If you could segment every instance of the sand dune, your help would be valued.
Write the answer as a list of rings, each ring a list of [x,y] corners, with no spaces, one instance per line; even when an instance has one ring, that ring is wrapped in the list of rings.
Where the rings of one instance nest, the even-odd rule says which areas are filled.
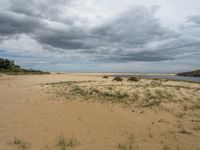
[[[129,82],[125,80],[121,82],[112,81],[112,77],[105,79],[101,78],[103,74],[52,74],[48,75],[7,76],[0,76],[0,149],[5,150],[25,149],[36,150],[66,150],[70,149],[83,150],[165,150],[200,150],[200,84],[178,81],[160,80],[142,79],[137,82]]]

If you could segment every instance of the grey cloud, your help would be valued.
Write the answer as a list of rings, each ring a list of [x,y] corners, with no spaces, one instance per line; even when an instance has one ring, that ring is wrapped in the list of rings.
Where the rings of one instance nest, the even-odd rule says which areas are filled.
[[[17,13],[22,14],[29,16],[31,16],[48,19],[53,20],[57,20],[55,19],[59,18],[59,14],[62,9],[63,6],[65,6],[65,4],[70,4],[70,3],[72,0],[36,0],[29,0],[27,3],[27,0],[8,0],[7,5],[8,5],[8,9],[12,11]]]
[[[38,30],[36,34],[35,32],[35,39],[39,42],[43,44],[46,44],[56,48],[60,48],[68,50],[73,49],[88,49],[91,47],[85,43],[88,42],[84,39],[88,36],[87,34],[83,29],[74,27],[75,26],[70,26],[70,29],[68,30],[60,30],[62,31],[51,29],[51,28],[48,30]]]
[[[200,25],[200,15],[195,15],[187,17],[187,21],[190,22],[192,22],[198,25]]]
[[[41,23],[40,23],[38,19],[34,18],[31,18],[23,15],[19,15],[11,12],[4,11],[0,11],[0,35],[4,35],[6,36],[12,34],[18,34],[29,33],[33,33],[35,29],[41,26],[43,24]]]
[[[131,53],[124,54],[118,55],[108,55],[104,57],[103,58],[100,54],[96,59],[99,61],[105,60],[103,61],[108,62],[135,62],[139,61],[148,62],[159,61],[174,60],[174,57],[172,56],[163,55],[163,53],[161,51],[157,52],[159,51],[154,52],[148,51],[141,51],[143,52]]]
[[[143,45],[151,41],[155,40],[159,40],[168,38],[172,38],[178,36],[177,34],[161,26],[160,21],[154,17],[154,11],[148,9],[143,7],[135,7],[132,9],[122,14],[115,19],[108,23],[95,29],[93,32],[101,37],[113,42],[122,42],[123,44],[133,46],[133,47]]]
[[[87,37],[86,32],[80,27],[76,28],[73,24],[75,18],[65,18],[64,20],[60,19],[58,15],[64,4],[70,5],[71,0],[60,0],[56,1],[52,0],[30,0],[27,4],[27,0],[8,0],[7,5],[8,5],[7,10],[2,11],[0,15],[0,20],[3,24],[0,24],[0,34],[7,36],[11,34],[27,34],[36,40],[43,45],[49,45],[56,48],[69,49],[87,49],[92,46],[87,45],[85,41],[81,40],[85,37]],[[49,23],[56,24],[60,24],[65,27],[70,29],[56,29],[48,24]]]
[[[97,56],[96,60],[100,61],[103,60],[107,62],[114,62],[112,61],[119,62],[135,62],[140,61],[144,62],[163,61],[173,60],[187,58],[193,56],[200,56],[199,48],[200,46],[200,40],[187,38],[178,38],[161,45],[161,46],[152,49],[148,48],[148,47],[143,50],[138,51],[140,52],[128,51],[122,50],[118,48],[118,49],[113,52],[115,53],[111,53],[102,56],[101,53],[97,55]]]
[[[41,2],[35,0],[31,0],[29,5],[23,0],[19,1],[15,0],[11,4],[11,11],[14,11],[17,15],[14,17],[7,20],[2,20],[6,27],[6,24],[11,24],[11,28],[7,27],[4,31],[8,30],[12,32],[14,30],[13,32],[29,32],[29,30],[37,30],[41,31],[42,27],[42,34],[37,34],[35,37],[39,39],[39,41],[44,43],[49,44],[56,47],[59,46],[59,47],[68,49],[68,47],[71,47],[72,49],[76,49],[76,47],[72,48],[74,43],[78,44],[77,48],[81,48],[81,45],[83,45],[83,49],[92,46],[84,46],[88,39],[94,38],[94,42],[98,41],[100,43],[106,43],[109,45],[115,44],[117,42],[124,46],[136,47],[147,43],[152,40],[164,38],[168,38],[176,35],[168,30],[164,28],[160,25],[159,20],[154,17],[154,11],[147,9],[143,7],[135,7],[128,11],[122,14],[109,22],[104,24],[99,27],[92,29],[82,28],[78,29],[71,24],[70,25],[70,32],[63,30],[62,33],[56,31],[52,31],[52,29],[45,27],[45,24],[35,27],[35,25],[38,25],[38,20],[32,18],[43,15],[49,15],[44,18],[47,19],[51,18],[54,14],[49,12],[45,14],[45,9],[40,7],[46,6],[44,4],[40,6]],[[14,18],[21,13],[26,15],[30,17],[31,19],[25,17],[19,21]],[[51,1],[46,1],[46,5],[56,4]],[[7,17],[1,16],[1,20],[2,19]],[[100,46],[97,42],[96,46]],[[80,34],[85,33],[85,36]],[[71,46],[67,46],[68,44],[73,45]],[[93,43],[92,47],[96,45]],[[49,41],[47,40],[49,35]],[[78,42],[73,42],[75,41],[80,41]],[[51,32],[51,34],[47,33]],[[59,7],[56,8],[59,9]]]
[[[60,37],[41,37],[43,38],[39,37],[42,38],[39,41],[46,44],[50,45],[54,47],[65,49],[73,50],[74,49],[88,49],[91,47],[87,45],[83,42],[85,41],[82,41],[71,39]]]
[[[76,51],[77,54],[82,55],[86,58],[91,59],[91,58],[95,61],[120,62],[143,61],[149,62],[154,61],[161,61],[177,59],[183,57],[188,53],[194,54],[198,52],[200,46],[198,40],[194,41],[188,38],[183,38],[181,33],[177,33],[162,26],[159,19],[155,17],[155,10],[137,6],[130,8],[132,9],[112,18],[108,21],[100,23],[94,27],[75,25],[74,23],[78,18],[78,21],[84,24],[86,20],[78,17],[74,18],[70,17],[60,18],[59,13],[61,13],[62,7],[62,3],[66,3],[70,7],[71,0],[48,1],[48,0],[40,1],[42,0],[30,0],[27,4],[27,0],[8,0],[8,7],[3,9],[0,13],[0,40],[3,40],[14,34],[26,34],[32,38],[33,38],[44,47],[50,47],[49,52],[53,51],[57,51],[61,49],[65,52]],[[200,24],[200,16],[188,16],[188,21],[196,24]],[[156,42],[161,43],[160,46],[153,48],[146,46],[152,42]],[[164,44],[162,44],[163,41],[168,41]],[[56,27],[59,23],[60,26]]]

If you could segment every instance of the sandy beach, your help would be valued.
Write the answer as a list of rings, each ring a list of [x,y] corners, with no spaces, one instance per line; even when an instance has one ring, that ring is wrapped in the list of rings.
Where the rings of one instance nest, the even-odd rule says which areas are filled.
[[[0,76],[0,150],[7,150],[66,150],[70,149],[81,150],[189,150],[200,150],[200,84],[180,81],[173,81],[162,79],[158,80],[148,79],[140,79],[139,81],[131,82],[124,79],[122,82],[112,81],[113,77],[105,78],[101,77],[106,74],[69,74],[30,75],[11,76],[7,75]]]

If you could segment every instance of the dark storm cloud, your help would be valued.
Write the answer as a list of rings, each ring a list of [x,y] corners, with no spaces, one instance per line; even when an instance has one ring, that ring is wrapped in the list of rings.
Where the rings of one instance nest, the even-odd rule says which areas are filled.
[[[102,22],[92,27],[85,25],[86,20],[84,18],[69,16],[61,17],[63,4],[67,4],[66,7],[70,7],[72,0],[61,0],[57,1],[51,0],[31,0],[27,2],[27,0],[7,0],[9,1],[4,1],[5,7],[0,10],[0,40],[4,40],[4,37],[8,38],[13,35],[18,35],[25,34],[35,40],[44,47],[51,47],[51,51],[57,51],[61,49],[66,52],[73,51],[81,55],[101,61],[115,61],[120,62],[143,61],[158,61],[173,60],[184,56],[189,53],[196,53],[200,46],[198,41],[193,42],[187,39],[181,38],[181,35],[162,26],[159,19],[155,18],[155,9],[136,6],[127,11],[115,16],[108,21]],[[200,24],[200,16],[190,16],[188,21]],[[160,46],[150,47],[149,44],[154,42],[161,43]],[[79,21],[79,25],[75,24]],[[162,44],[163,40],[165,44]]]
[[[63,49],[68,49],[72,50],[77,49],[90,49],[90,46],[87,45],[83,42],[85,41],[81,41],[74,39],[76,40],[72,39],[69,39],[65,37],[40,37],[40,40],[39,41],[45,44],[51,45],[51,46]]]
[[[46,30],[38,30],[35,34],[35,39],[39,42],[43,44],[49,45],[56,48],[60,48],[64,50],[68,50],[83,49],[90,49],[91,46],[86,44],[88,40],[84,40],[89,36],[82,28],[78,28],[70,25],[68,28],[70,29],[55,29],[49,28]]]
[[[7,35],[16,34],[29,33],[33,33],[35,29],[40,27],[41,25],[42,27],[42,23],[40,23],[38,19],[34,18],[30,17],[32,18],[23,15],[19,15],[11,12],[5,11],[0,11],[0,35],[9,36]]]

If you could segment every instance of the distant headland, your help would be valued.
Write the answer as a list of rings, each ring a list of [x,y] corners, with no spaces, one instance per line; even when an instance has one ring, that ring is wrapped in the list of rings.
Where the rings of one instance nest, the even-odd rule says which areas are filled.
[[[195,77],[200,77],[200,70],[195,70],[193,71],[186,72],[180,73],[178,73],[177,76],[182,76]]]

